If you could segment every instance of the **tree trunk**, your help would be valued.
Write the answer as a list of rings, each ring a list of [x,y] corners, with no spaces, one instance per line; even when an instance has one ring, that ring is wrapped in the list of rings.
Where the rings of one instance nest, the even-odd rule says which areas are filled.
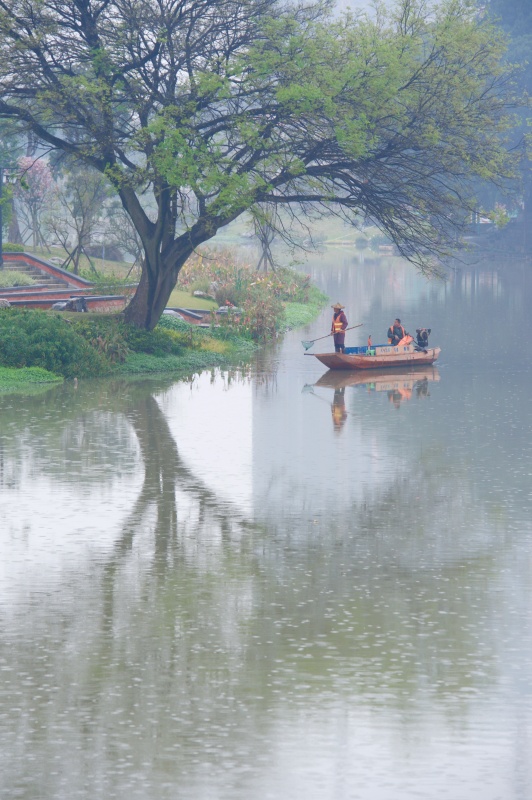
[[[135,294],[125,311],[125,321],[137,327],[152,330],[156,325],[166,307],[171,294],[176,284],[179,272],[195,248],[189,243],[177,251],[173,251],[171,255],[164,257],[151,249],[151,253],[145,252],[145,259],[139,284]]]
[[[17,212],[15,204],[12,200],[11,202],[12,210],[11,218],[9,223],[8,236],[8,242],[16,244],[24,244],[19,225]]]

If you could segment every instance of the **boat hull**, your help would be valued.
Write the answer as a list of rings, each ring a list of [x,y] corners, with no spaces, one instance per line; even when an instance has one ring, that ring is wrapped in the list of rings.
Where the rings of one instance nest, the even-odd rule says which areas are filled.
[[[329,353],[311,354],[327,367],[332,370],[366,370],[431,365],[437,360],[442,349],[438,347],[422,350],[416,350],[412,345],[402,347],[379,347],[366,353],[353,354],[345,353]]]

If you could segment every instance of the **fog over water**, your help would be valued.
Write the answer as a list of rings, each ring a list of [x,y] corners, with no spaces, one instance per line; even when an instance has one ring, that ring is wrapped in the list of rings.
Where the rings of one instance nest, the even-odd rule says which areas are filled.
[[[532,287],[527,264],[480,263],[452,274],[447,283],[428,282],[400,259],[358,255],[340,246],[313,257],[305,268],[332,299],[344,302],[350,323],[364,326],[348,334],[351,345],[383,339],[391,319],[399,315],[408,329],[432,327],[431,343],[443,348],[435,368],[370,375],[333,375],[303,349],[301,342],[329,331],[331,308],[305,329],[292,331],[240,369],[203,373],[192,380],[80,381],[28,397],[0,396],[0,798],[170,800],[355,800],[527,800],[532,797],[532,446],[531,365],[521,337],[527,329]]]

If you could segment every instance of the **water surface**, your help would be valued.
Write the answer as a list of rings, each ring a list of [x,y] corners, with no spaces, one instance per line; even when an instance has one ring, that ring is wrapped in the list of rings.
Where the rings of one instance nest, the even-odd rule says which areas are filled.
[[[398,315],[408,329],[432,327],[431,343],[443,347],[438,367],[361,382],[331,376],[300,344],[329,331],[329,308],[318,321],[259,354],[249,369],[202,374],[192,381],[79,381],[28,398],[0,397],[0,794],[1,798],[160,800],[285,800],[530,800],[532,796],[532,484],[530,360],[523,346],[532,285],[524,270],[491,265],[460,271],[446,284],[429,283],[397,259],[362,263],[342,250],[329,251],[308,266],[315,280],[346,307],[350,324],[365,323],[347,341],[352,345],[382,339],[391,320]]]

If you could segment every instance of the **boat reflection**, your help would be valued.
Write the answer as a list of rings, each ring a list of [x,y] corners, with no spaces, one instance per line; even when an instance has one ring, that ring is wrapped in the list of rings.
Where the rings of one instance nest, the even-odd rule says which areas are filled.
[[[313,386],[317,387],[334,389],[334,396],[332,406],[333,421],[336,428],[340,428],[345,421],[345,388],[351,386],[363,388],[370,392],[386,392],[390,401],[394,406],[398,407],[406,400],[410,400],[413,396],[422,397],[430,395],[429,384],[440,380],[438,369],[434,367],[416,367],[400,370],[371,370],[363,371],[359,370],[347,373],[336,370],[330,370],[321,377]]]

